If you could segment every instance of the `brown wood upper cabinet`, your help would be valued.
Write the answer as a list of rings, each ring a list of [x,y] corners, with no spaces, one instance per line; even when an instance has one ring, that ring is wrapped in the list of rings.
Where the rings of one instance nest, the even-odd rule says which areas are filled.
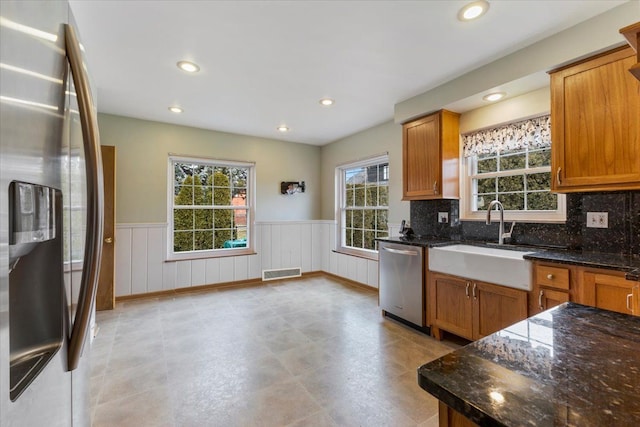
[[[640,22],[636,23],[620,29],[620,33],[624,35],[627,40],[629,44],[636,53],[636,62],[628,71],[640,81],[640,50],[638,47],[640,44]]]
[[[403,124],[403,200],[418,200],[452,198],[459,198],[459,114],[445,110],[441,110],[435,113],[407,123]]]
[[[636,61],[634,51],[628,46],[610,51],[592,58],[551,72],[551,110],[553,191],[561,192],[606,191],[640,189],[640,98],[640,83],[627,71]]]

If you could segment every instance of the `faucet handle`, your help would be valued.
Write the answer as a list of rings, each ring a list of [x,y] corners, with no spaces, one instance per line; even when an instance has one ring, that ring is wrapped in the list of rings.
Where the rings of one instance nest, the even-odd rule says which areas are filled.
[[[510,228],[509,232],[507,232],[503,233],[503,238],[511,238],[512,233],[515,225],[516,223],[517,222],[513,221]]]

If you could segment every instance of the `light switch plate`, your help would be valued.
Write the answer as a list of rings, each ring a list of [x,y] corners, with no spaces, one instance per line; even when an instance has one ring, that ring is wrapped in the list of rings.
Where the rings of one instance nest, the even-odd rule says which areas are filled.
[[[447,212],[438,212],[438,223],[448,223],[449,221],[449,213]]]
[[[587,212],[587,225],[586,223],[587,228],[608,228],[608,212]]]

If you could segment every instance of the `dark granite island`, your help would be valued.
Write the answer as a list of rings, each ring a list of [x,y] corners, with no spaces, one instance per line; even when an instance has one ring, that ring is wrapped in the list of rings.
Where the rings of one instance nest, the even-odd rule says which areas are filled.
[[[461,426],[478,424],[486,426],[640,426],[640,318],[572,303],[565,303],[479,340],[419,368],[418,381],[420,386],[440,400],[440,426]]]

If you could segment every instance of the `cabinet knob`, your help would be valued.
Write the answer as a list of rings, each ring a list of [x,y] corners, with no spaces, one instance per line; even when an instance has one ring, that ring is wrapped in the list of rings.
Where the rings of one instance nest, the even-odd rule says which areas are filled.
[[[633,294],[628,294],[626,298],[626,306],[628,310],[632,313],[633,313],[633,310],[631,306],[631,301]]]
[[[552,280],[554,277],[554,275],[553,274],[549,274],[546,276],[548,280]]]
[[[557,180],[558,185],[561,185],[561,168],[560,166],[557,170],[556,178]]]
[[[466,287],[465,292],[466,298],[469,298],[469,292],[470,282],[466,282]]]
[[[437,181],[434,181],[433,188],[434,194],[438,194],[438,192]]]
[[[472,291],[473,299],[476,300],[477,300],[476,289],[477,285],[474,281]]]
[[[112,237],[108,237],[104,239],[104,242],[108,244],[111,244],[113,241]]]

